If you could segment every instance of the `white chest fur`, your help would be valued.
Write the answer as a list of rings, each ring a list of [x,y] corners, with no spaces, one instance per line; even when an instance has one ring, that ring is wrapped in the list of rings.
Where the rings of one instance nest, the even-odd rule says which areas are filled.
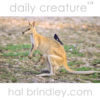
[[[32,44],[34,44],[34,40],[33,35],[30,35],[30,40]]]

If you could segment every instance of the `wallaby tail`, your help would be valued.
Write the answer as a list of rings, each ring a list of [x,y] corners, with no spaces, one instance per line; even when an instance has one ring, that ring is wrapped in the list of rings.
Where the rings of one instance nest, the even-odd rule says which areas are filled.
[[[100,71],[75,71],[70,68],[67,64],[66,62],[64,65],[64,66],[69,73],[76,74],[91,74],[96,73],[100,73]]]

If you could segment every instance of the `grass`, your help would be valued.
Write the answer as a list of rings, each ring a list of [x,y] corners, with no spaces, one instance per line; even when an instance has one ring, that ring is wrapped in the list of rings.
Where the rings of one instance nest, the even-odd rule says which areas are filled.
[[[28,56],[28,52],[9,52],[7,53],[3,53],[2,56],[11,57],[22,56],[22,57],[27,56]]]
[[[13,83],[17,82],[17,78],[16,77],[12,77],[10,78]]]
[[[31,70],[27,69],[23,69],[23,73],[26,74],[24,73],[28,74],[26,73],[33,74],[40,74],[40,72],[36,71],[29,69]]]
[[[96,44],[96,47],[99,48],[100,48],[100,44]]]
[[[96,52],[96,53],[93,54],[100,59],[100,52]]]
[[[28,56],[29,52],[28,52],[31,47],[31,45],[25,44],[14,45],[10,44],[11,45],[7,45],[4,47],[0,47],[0,50],[7,51],[6,53],[2,53],[2,56],[9,57],[16,57],[21,56],[19,57],[23,56],[22,57]],[[41,53],[37,50],[34,52],[34,55],[39,54]],[[22,52],[20,51],[23,50]],[[27,51],[26,52],[26,50],[27,50]]]
[[[0,50],[2,50],[4,52],[0,55],[6,57],[12,57],[23,56],[25,56],[23,57],[28,56],[28,51],[22,51],[21,53],[21,50],[25,50],[30,48],[31,46],[32,45],[24,44],[15,45],[9,44],[11,45],[7,45],[3,47],[0,46]]]
[[[73,56],[78,56],[83,57],[85,55],[83,53],[79,52],[79,48],[78,50],[75,46],[71,45],[65,45],[64,48],[66,52],[70,52],[72,55]]]
[[[31,48],[31,45],[27,44],[21,44],[15,45],[9,44],[11,45],[7,45],[3,47],[0,46],[0,50],[7,51],[9,51],[7,53],[3,53],[2,56],[12,56],[10,57],[15,56],[28,56],[28,51],[24,52],[23,51],[28,50]],[[82,56],[80,57],[84,56],[84,54],[79,52],[79,50],[75,47],[72,45],[67,45],[69,46],[65,45],[65,47],[64,45],[65,51],[70,52],[70,55],[75,56],[75,55],[78,56]],[[42,54],[37,50],[33,53],[36,54]],[[20,50],[24,50],[21,52],[18,51],[22,51]]]
[[[91,70],[100,71],[100,69],[94,68],[84,66],[79,68],[74,68],[78,71],[90,71]]]
[[[27,49],[31,48],[31,45],[25,44],[14,45],[10,44],[11,45],[6,45],[5,47],[1,47],[5,50],[9,50],[14,51],[25,49]]]
[[[72,68],[73,70],[80,71],[85,71],[96,70],[96,68],[92,68],[83,66],[83,67],[76,68]],[[66,69],[61,69],[61,72],[66,72]],[[98,69],[98,71],[99,71],[99,70]],[[96,75],[97,75],[97,74],[96,73]]]
[[[94,80],[91,82],[96,83],[100,83],[100,80]]]
[[[95,65],[100,64],[100,59],[94,59],[92,63],[92,65]]]
[[[5,68],[0,68],[0,72],[2,72],[2,74],[0,74],[0,78],[7,80],[10,80],[12,82],[17,82],[17,78],[14,76],[13,76],[11,72],[10,72]]]
[[[90,78],[94,78],[94,79],[98,77],[98,73],[93,73],[95,74],[89,75]]]
[[[77,71],[88,71],[93,69],[89,67],[82,67],[80,68],[76,68]]]
[[[81,79],[86,80],[90,80],[94,83],[100,83],[100,80],[95,80],[100,78],[100,74],[96,73],[93,74],[89,75],[80,75]],[[83,66],[84,67],[78,68],[72,68],[73,70],[80,71],[84,71],[97,70],[96,68],[92,68]],[[59,71],[63,74],[66,74],[67,73],[66,69],[62,69]],[[100,70],[100,69],[98,70],[99,72]]]
[[[9,44],[11,45],[7,45],[3,47],[0,46],[0,50],[4,51],[2,52],[1,53],[1,58],[2,56],[5,57],[9,57],[10,60],[14,58],[19,57],[18,59],[20,60],[25,59],[27,58],[25,57],[27,57],[29,53],[29,49],[31,48],[31,45],[27,44],[21,44],[15,45]],[[79,48],[78,50],[75,46],[71,45],[66,45],[64,47],[66,52],[67,52],[69,56],[70,54],[70,57],[76,56],[83,57],[84,55],[83,53],[79,52]],[[2,72],[2,74],[0,74],[0,78],[3,79],[8,80],[8,78],[11,82],[15,82],[19,81],[17,79],[11,72],[7,71],[7,69],[3,68],[1,70],[0,68],[0,72]],[[71,65],[73,70],[82,71],[96,70],[96,68],[92,68],[83,66],[84,67],[78,68],[77,68],[73,66],[84,64],[84,62],[80,61],[70,61],[68,64],[70,67]],[[41,73],[30,69],[24,69],[21,71],[25,74],[39,74]],[[39,55],[41,54],[37,49],[34,53],[35,57],[33,58],[35,62],[39,60],[38,59],[41,57]],[[95,74],[97,73],[90,75],[88,75],[88,78],[94,78],[94,79],[99,77],[99,74]],[[92,65],[100,64],[100,60],[98,59],[94,59],[92,63]],[[61,69],[60,71],[61,73],[65,73],[66,75],[66,71],[65,69]],[[99,83],[100,81],[96,80],[93,80],[94,83]],[[86,75],[85,77],[87,77]]]
[[[21,44],[15,45],[9,44],[11,45],[7,45],[3,47],[0,46],[0,50],[4,50],[4,51],[2,54],[1,52],[2,56],[7,57],[21,57],[19,58],[20,60],[24,58],[22,57],[27,57],[29,53],[29,49],[31,48],[31,45],[27,44]],[[66,45],[64,46],[66,53],[67,51],[69,55],[70,54],[72,56],[82,56],[80,57],[84,56],[84,54],[79,52],[79,51],[75,46],[71,45]],[[80,61],[72,61],[68,63],[69,66],[80,65],[85,63],[81,61]],[[34,57],[38,59],[40,54],[41,54],[37,49],[34,53],[34,55],[37,57]],[[95,59],[92,63],[92,65],[99,64],[100,64],[100,60],[99,59]],[[38,57],[37,55],[38,53]]]
[[[84,64],[84,62],[80,61],[72,61],[67,63],[69,64],[67,65],[71,66]]]

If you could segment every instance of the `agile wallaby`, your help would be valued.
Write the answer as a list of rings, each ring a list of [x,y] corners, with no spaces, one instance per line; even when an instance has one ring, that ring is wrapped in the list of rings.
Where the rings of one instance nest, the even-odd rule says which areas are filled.
[[[100,71],[75,71],[71,69],[70,68],[67,63],[67,60],[66,53],[63,46],[57,41],[55,40],[53,40],[44,36],[43,36],[36,32],[35,26],[35,22],[34,21],[31,25],[29,22],[29,28],[22,33],[25,34],[29,34],[30,36],[31,41],[32,45],[32,47],[29,54],[29,58],[31,58],[33,54],[33,53],[36,49],[40,50],[41,54],[42,53],[46,60],[49,68],[50,69],[50,73],[42,74],[38,75],[41,76],[50,76],[55,74],[57,69],[62,66],[64,66],[69,73],[78,74],[87,74],[100,73]]]

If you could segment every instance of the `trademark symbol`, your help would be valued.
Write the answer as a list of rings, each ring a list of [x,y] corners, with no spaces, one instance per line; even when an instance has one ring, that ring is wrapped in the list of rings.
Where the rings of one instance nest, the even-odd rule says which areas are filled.
[[[89,5],[93,5],[94,2],[92,1],[88,1],[87,4]]]

